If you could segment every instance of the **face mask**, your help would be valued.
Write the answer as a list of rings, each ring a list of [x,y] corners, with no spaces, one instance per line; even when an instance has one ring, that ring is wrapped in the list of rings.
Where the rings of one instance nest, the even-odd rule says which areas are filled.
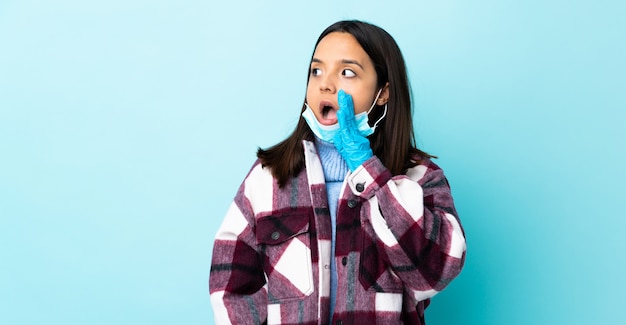
[[[332,142],[335,135],[339,130],[339,124],[337,123],[330,125],[324,125],[320,124],[314,114],[309,105],[305,103],[306,107],[305,111],[302,114],[302,116],[306,121],[310,128],[317,137],[327,142]]]
[[[383,89],[380,89],[370,108],[367,112],[362,112],[355,115],[355,119],[356,119],[359,132],[362,136],[366,137],[374,133],[379,123],[386,115],[387,110],[387,106],[385,103],[384,111],[381,117],[376,121],[372,127],[369,126],[369,120],[368,116],[372,109],[374,108],[375,104],[379,97]]]
[[[305,103],[306,108],[302,115],[305,120],[315,135],[324,141],[332,143],[334,137],[339,130],[339,124],[337,123],[330,125],[324,125],[320,124],[309,105]],[[369,110],[355,115],[355,118],[358,129],[360,135],[366,137],[374,133],[379,122],[385,117],[387,109],[387,105],[385,105],[385,110],[382,115],[374,124],[374,126],[370,127],[368,115],[373,108],[382,90],[380,89],[376,97]]]

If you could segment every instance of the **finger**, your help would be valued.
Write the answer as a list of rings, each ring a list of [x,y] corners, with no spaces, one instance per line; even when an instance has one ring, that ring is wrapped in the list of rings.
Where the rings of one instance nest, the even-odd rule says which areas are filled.
[[[337,113],[338,123],[342,129],[349,129],[355,127],[354,122],[355,121],[353,105],[352,97],[348,94],[341,90],[338,93],[338,98],[339,110]]]
[[[341,111],[343,110],[346,118],[350,119],[354,118],[354,108],[352,96],[346,93],[341,89],[340,89],[338,93],[338,100],[339,110]]]

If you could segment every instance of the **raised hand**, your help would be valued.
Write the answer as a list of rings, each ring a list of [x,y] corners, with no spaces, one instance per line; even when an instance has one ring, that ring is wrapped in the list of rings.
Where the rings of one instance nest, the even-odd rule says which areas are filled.
[[[346,162],[350,170],[354,171],[367,160],[373,156],[369,140],[365,137],[359,134],[354,112],[354,106],[352,96],[346,93],[342,90],[338,91],[338,102],[339,108],[337,116],[340,129],[335,136],[333,140],[335,146]]]

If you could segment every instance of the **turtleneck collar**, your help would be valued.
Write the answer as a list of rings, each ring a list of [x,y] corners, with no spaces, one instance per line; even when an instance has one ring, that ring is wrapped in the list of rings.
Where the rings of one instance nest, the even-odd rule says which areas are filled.
[[[315,137],[315,144],[321,160],[326,182],[343,182],[344,179],[349,170],[348,166],[333,144]]]

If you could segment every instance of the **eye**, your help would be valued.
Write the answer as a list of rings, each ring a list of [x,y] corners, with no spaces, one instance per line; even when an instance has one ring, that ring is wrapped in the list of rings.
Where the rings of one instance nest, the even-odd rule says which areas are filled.
[[[321,74],[321,70],[318,68],[311,68],[310,70],[310,74],[313,76],[319,76]]]
[[[356,75],[353,70],[348,69],[344,69],[343,71],[342,69],[342,75],[349,78],[355,77]]]

